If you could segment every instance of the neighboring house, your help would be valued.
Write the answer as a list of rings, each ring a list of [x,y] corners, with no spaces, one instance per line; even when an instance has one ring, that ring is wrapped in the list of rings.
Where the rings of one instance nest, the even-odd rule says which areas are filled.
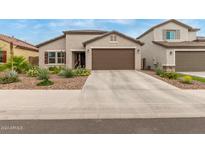
[[[14,56],[21,56],[25,57],[28,61],[34,57],[38,57],[38,48],[33,45],[30,44],[24,41],[22,41],[13,37],[8,36],[0,34],[0,63],[6,63],[10,57],[11,55],[11,43],[13,43],[13,52]]]
[[[99,70],[121,70],[141,69],[141,46],[144,44],[135,39],[118,32],[114,31],[109,32],[105,31],[95,30],[74,30],[70,31],[63,31],[64,34],[56,38],[49,40],[38,45],[39,49],[39,66],[46,68],[52,66],[66,66],[67,68],[71,68],[84,67],[88,69]]]
[[[158,67],[168,71],[205,71],[205,37],[197,37],[196,33],[200,30],[173,19],[167,21],[153,27],[138,37],[138,39],[146,44],[142,48],[142,53],[143,63],[145,63],[145,68],[149,68],[154,69]]]

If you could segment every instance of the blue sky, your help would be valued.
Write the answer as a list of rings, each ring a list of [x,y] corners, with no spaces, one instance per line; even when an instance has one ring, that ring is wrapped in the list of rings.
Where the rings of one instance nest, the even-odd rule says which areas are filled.
[[[15,37],[26,41],[30,43],[37,44],[62,34],[62,31],[68,30],[81,29],[88,29],[111,30],[116,30],[124,33],[130,36],[134,37],[138,36],[149,28],[166,20],[161,19],[135,19],[137,20],[131,19],[114,19],[116,20],[108,19],[51,19],[40,19],[32,20],[34,19],[5,20],[1,19],[0,22],[0,33]],[[189,19],[184,20],[179,20],[196,28],[200,28],[201,29],[198,33],[199,36],[205,36],[205,20]]]

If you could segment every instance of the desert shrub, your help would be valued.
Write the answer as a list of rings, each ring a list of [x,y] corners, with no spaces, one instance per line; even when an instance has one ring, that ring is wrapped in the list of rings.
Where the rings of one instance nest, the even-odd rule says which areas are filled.
[[[0,64],[0,72],[5,71],[7,68],[6,64]]]
[[[13,68],[16,72],[21,73],[25,73],[27,70],[28,72],[28,70],[30,66],[27,60],[22,56],[14,56],[13,59]],[[9,69],[12,69],[12,59],[10,58],[7,64],[6,63],[6,67]]]
[[[191,84],[193,80],[191,76],[184,76],[178,79],[183,83],[190,84]]]
[[[78,68],[74,70],[75,75],[78,76],[89,76],[91,73],[91,71],[84,68]]]
[[[75,76],[75,72],[71,69],[64,69],[66,70],[61,70],[59,74],[59,75],[64,77],[67,78],[71,78]]]
[[[15,71],[10,71],[6,73],[5,76],[1,77],[0,79],[0,83],[3,84],[7,84],[15,82],[18,82],[19,81],[18,77],[18,73]]]
[[[54,84],[55,83],[49,80],[44,80],[42,81],[38,83],[37,82],[37,86],[49,86]]]
[[[49,67],[49,71],[53,74],[59,74],[62,69],[63,71],[64,67],[58,66],[60,67],[55,66],[51,67]]]
[[[155,71],[156,75],[160,75],[164,73],[164,71],[159,68],[158,67]]]
[[[164,75],[165,78],[172,79],[177,79],[177,73],[173,72],[165,72]]]
[[[37,67],[33,67],[31,68],[26,72],[27,76],[32,77],[37,77],[39,72],[39,68]]]
[[[48,80],[49,78],[49,71],[46,69],[38,69],[38,73],[37,78],[40,80]]]

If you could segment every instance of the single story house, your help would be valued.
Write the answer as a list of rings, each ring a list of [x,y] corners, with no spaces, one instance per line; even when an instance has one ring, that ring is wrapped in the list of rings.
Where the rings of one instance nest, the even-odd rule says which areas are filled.
[[[168,71],[205,71],[205,39],[202,37],[197,37],[198,28],[194,28],[179,21],[172,19],[166,21],[151,28],[138,37],[136,38],[143,42],[142,51],[143,64],[145,65],[145,68],[154,69],[158,67]]]
[[[13,55],[16,56],[22,56],[26,58],[26,60],[30,61],[31,60],[35,57],[36,59],[38,56],[38,48],[35,46],[24,41],[6,35],[0,34],[0,63],[6,63],[10,57],[12,53],[11,52],[11,47],[13,43]]]
[[[88,69],[95,70],[132,70],[136,69],[137,70],[141,69],[141,46],[144,44],[138,40],[116,31],[87,30],[71,30],[69,31],[64,31],[62,35],[37,45],[39,49],[39,66],[46,68],[52,66],[66,66],[67,68],[71,68],[84,67]]]

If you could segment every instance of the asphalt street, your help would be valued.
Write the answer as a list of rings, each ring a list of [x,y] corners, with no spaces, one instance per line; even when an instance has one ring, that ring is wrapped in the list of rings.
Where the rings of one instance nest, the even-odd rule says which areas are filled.
[[[87,120],[4,120],[0,121],[0,133],[3,134],[198,134],[205,133],[205,118],[157,118],[153,119],[105,119],[97,120],[93,119]]]

